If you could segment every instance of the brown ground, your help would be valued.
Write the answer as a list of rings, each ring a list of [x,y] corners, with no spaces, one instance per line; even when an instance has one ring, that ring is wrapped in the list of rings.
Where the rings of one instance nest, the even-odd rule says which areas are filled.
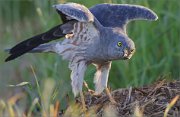
[[[89,94],[86,94],[85,98],[87,107],[88,107],[88,112],[97,113],[95,114],[101,117],[102,116],[114,116],[127,117],[135,115],[140,117],[144,116],[153,117],[163,117],[165,110],[166,109],[168,104],[169,104],[176,96],[177,100],[173,100],[176,102],[169,111],[168,113],[168,117],[180,117],[180,99],[177,97],[180,96],[180,81],[166,82],[164,79],[163,81],[159,81],[153,85],[145,86],[141,88],[140,88],[118,89],[112,92],[111,92],[113,97],[117,103],[117,105],[113,105],[109,100],[107,96],[104,93],[102,96],[96,97]],[[91,111],[91,110],[95,110],[96,111]],[[68,110],[67,113],[69,113]]]

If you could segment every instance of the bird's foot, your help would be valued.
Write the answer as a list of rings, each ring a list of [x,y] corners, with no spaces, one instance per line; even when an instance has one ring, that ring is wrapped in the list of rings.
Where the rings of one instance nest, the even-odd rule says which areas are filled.
[[[90,89],[87,83],[84,81],[83,84],[87,90],[89,94],[93,95],[95,92],[95,91]]]
[[[94,95],[95,91],[90,89],[88,89],[88,93],[92,95]]]
[[[106,90],[106,93],[108,97],[110,102],[114,105],[118,105],[116,106],[120,105],[115,101],[110,92],[108,88],[104,89]]]

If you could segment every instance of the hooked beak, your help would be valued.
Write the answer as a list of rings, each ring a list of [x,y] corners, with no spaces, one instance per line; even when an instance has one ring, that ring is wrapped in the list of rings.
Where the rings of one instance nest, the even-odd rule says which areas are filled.
[[[135,51],[135,49],[128,49],[130,50],[126,49],[125,48],[124,53],[123,59],[126,60],[131,58]]]

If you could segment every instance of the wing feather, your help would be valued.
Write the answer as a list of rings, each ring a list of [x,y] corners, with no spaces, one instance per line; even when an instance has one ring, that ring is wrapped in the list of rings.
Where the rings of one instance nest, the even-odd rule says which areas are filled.
[[[82,36],[77,35],[80,34],[81,30],[79,30],[79,32],[73,31],[76,30],[78,29],[74,29],[74,24],[78,23],[83,23],[92,24],[94,27],[94,17],[90,11],[84,6],[79,4],[73,3],[69,3],[65,4],[60,4],[52,6],[56,8],[56,10],[61,17],[63,22],[63,24],[57,26],[44,33],[34,36],[28,39],[21,42],[10,49],[8,51],[10,55],[5,61],[7,61],[6,62],[14,59],[28,52],[29,52],[40,45],[63,37],[67,35],[72,34],[72,30],[78,38]],[[93,34],[90,36],[94,37]],[[90,27],[86,27],[84,28],[88,28]]]
[[[94,21],[94,17],[90,11],[85,6],[75,3],[66,3],[68,4],[63,4],[53,5],[54,9],[55,7],[57,11],[60,15],[61,16],[63,16],[62,18],[63,22],[64,22],[70,18],[77,20],[80,22],[92,22]],[[65,16],[63,15],[67,15]]]
[[[117,27],[125,30],[126,26],[127,23],[133,20],[157,20],[158,18],[156,14],[151,10],[145,7],[137,5],[121,4],[99,4],[90,8],[90,10],[92,13],[103,26],[108,27],[113,27],[113,28]]]

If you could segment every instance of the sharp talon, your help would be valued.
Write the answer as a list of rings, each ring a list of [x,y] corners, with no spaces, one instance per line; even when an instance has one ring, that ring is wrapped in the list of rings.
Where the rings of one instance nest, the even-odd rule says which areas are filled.
[[[86,88],[88,91],[88,93],[93,94],[94,94],[95,91],[91,90],[85,80],[83,83],[83,84]]]
[[[94,94],[95,92],[95,91],[90,89],[87,91],[91,94]]]

